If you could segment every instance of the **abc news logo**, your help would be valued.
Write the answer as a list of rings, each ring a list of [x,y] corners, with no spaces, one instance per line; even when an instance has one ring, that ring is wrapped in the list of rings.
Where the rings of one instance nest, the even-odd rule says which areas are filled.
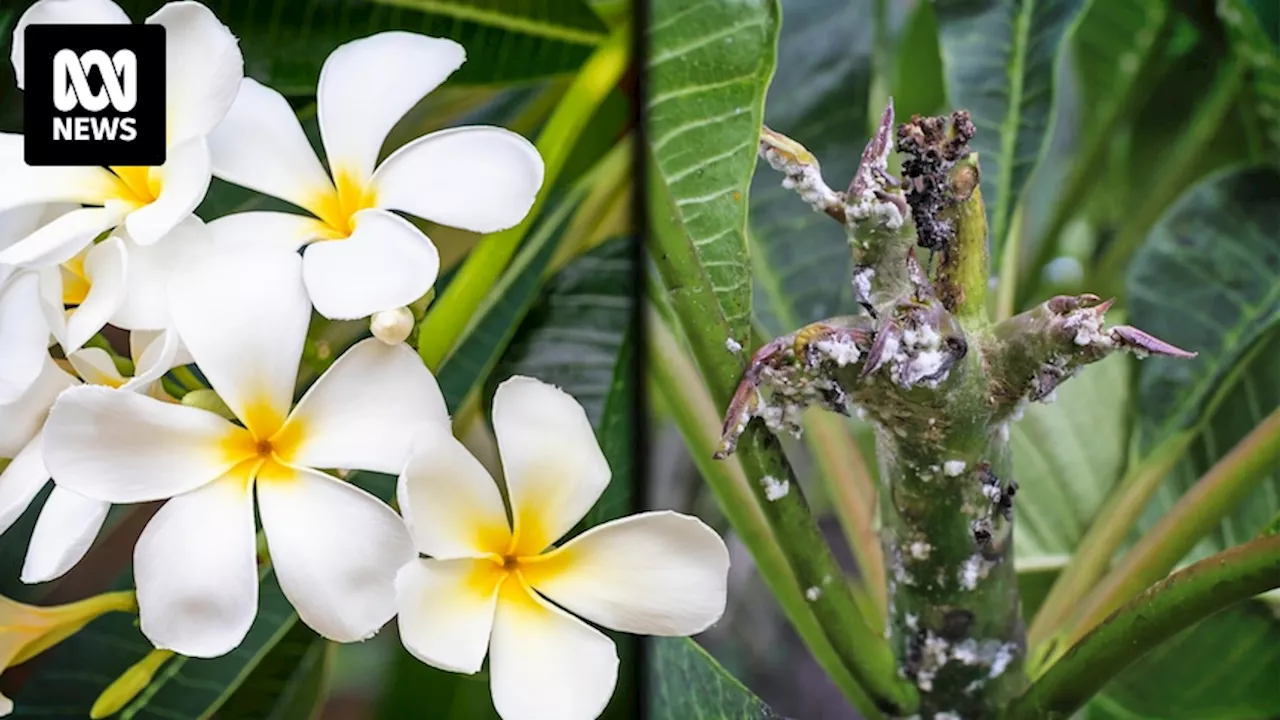
[[[165,30],[159,25],[29,25],[25,32],[25,77],[24,158],[28,165],[81,166],[123,165],[146,166],[163,164],[165,157]]]

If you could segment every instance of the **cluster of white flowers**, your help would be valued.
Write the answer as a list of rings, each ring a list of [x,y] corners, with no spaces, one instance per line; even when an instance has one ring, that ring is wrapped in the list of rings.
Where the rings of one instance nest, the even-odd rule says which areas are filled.
[[[160,167],[30,167],[23,160],[21,135],[0,135],[0,460],[0,532],[7,529],[51,482],[21,573],[25,583],[59,578],[87,553],[113,504],[164,501],[136,543],[133,563],[142,631],[156,647],[195,657],[222,656],[242,642],[256,616],[260,557],[255,511],[279,585],[303,621],[324,637],[344,643],[369,638],[397,614],[404,647],[425,662],[456,672],[477,673],[488,654],[494,703],[503,718],[590,718],[601,713],[616,684],[617,654],[609,638],[566,611],[619,631],[664,635],[699,633],[723,613],[728,555],[721,538],[694,517],[649,512],[602,525],[556,547],[601,495],[611,473],[581,406],[570,395],[533,379],[513,378],[501,385],[492,405],[510,511],[496,483],[452,435],[448,410],[433,375],[404,341],[413,319],[403,308],[429,292],[440,268],[436,248],[417,227],[393,211],[478,232],[501,230],[524,219],[542,183],[543,161],[528,140],[501,128],[465,127],[428,134],[377,160],[392,125],[464,62],[464,49],[450,40],[390,31],[342,45],[325,60],[316,93],[327,172],[283,95],[244,76],[238,41],[207,7],[195,2],[171,2],[146,20],[167,29],[167,157]],[[298,374],[313,309],[331,320],[373,317],[374,336],[350,348],[295,402]],[[131,22],[111,0],[38,0],[14,27],[12,62],[22,85],[23,32],[31,24]],[[243,212],[205,221],[195,215],[213,176],[286,201],[310,213]],[[160,381],[169,371],[193,364],[218,399],[222,414],[171,398]],[[399,511],[332,474],[333,469],[397,473]],[[108,325],[128,333],[132,360],[112,357],[98,335]]]

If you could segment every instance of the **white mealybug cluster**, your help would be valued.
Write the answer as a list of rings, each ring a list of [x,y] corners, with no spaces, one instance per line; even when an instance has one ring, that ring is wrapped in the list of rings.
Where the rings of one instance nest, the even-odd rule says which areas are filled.
[[[776,501],[788,495],[790,488],[790,482],[787,480],[781,480],[769,475],[767,475],[762,478],[761,482],[765,492],[766,499],[770,501]]]
[[[956,459],[958,460],[948,460],[943,465],[944,474],[950,477],[957,477],[964,473],[966,466],[965,461]]]
[[[806,599],[810,602],[814,602],[819,599],[822,593],[821,589],[817,587],[810,587],[806,589],[805,594]]]

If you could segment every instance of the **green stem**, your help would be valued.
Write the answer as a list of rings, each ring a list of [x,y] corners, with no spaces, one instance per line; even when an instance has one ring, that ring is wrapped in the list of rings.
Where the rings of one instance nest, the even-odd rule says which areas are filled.
[[[1066,567],[1055,582],[1036,614],[1028,632],[1028,641],[1032,652],[1028,670],[1033,678],[1038,674],[1039,662],[1054,649],[1047,644],[1053,635],[1077,610],[1081,601],[1106,573],[1116,552],[1137,522],[1142,511],[1165,477],[1183,457],[1197,433],[1192,429],[1170,437],[1127,473],[1090,525]]]
[[[536,144],[545,164],[544,181],[533,206],[522,222],[514,227],[485,237],[475,248],[428,313],[419,329],[419,353],[428,367],[436,369],[453,350],[468,324],[510,262],[534,223],[583,129],[609,93],[618,85],[627,66],[631,33],[629,27],[623,26],[614,30],[607,41],[597,49],[577,75],[539,136]]]
[[[1280,585],[1280,536],[1273,535],[1259,538],[1196,563],[1153,585],[1084,636],[1051,668],[1011,704],[1003,717],[1007,720],[1031,720],[1068,718],[1122,670],[1156,646],[1196,623],[1233,604]]]
[[[719,420],[719,412],[697,372],[669,329],[650,305],[646,314],[650,357],[647,365],[651,379],[691,451],[694,462],[735,531],[753,557],[759,572],[791,623],[813,656],[856,708],[868,718],[880,718],[880,713],[863,688],[844,666],[809,605],[757,504],[742,466],[736,457],[718,462],[711,458],[719,439],[716,430]]]
[[[1070,636],[1071,643],[1077,641],[1113,611],[1170,570],[1233,509],[1243,502],[1262,479],[1280,463],[1280,409],[1276,409],[1205,474],[1124,557],[1119,565],[1088,597]]]

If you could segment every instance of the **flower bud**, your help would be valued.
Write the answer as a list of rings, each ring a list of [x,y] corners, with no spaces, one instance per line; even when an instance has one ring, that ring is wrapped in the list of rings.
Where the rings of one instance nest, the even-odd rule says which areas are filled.
[[[90,718],[97,720],[114,714],[122,709],[150,684],[155,674],[164,663],[174,655],[174,651],[157,649],[152,651],[140,661],[128,669],[107,687],[94,702],[90,712]]]
[[[392,346],[402,343],[408,338],[414,327],[414,318],[412,313],[406,306],[396,309],[377,312],[372,316],[370,324],[373,335],[382,342]]]

